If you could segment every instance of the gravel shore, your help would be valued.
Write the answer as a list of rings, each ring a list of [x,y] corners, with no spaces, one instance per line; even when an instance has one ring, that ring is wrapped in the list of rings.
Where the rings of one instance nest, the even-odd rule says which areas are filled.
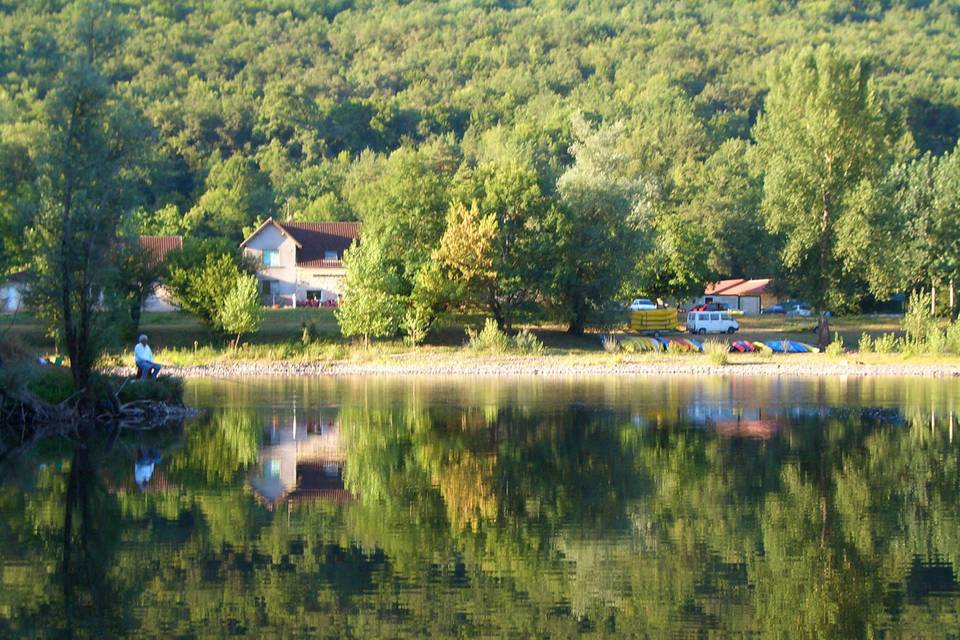
[[[523,377],[532,376],[555,377],[597,376],[647,376],[670,375],[831,377],[839,376],[856,377],[882,376],[897,377],[960,377],[960,366],[922,363],[867,364],[851,360],[799,361],[747,362],[732,362],[723,366],[691,361],[583,363],[526,357],[468,361],[411,361],[359,363],[345,361],[301,363],[295,362],[234,362],[185,367],[164,367],[164,373],[189,378],[221,378],[317,376],[448,376],[471,377]],[[131,374],[127,369],[117,373]]]

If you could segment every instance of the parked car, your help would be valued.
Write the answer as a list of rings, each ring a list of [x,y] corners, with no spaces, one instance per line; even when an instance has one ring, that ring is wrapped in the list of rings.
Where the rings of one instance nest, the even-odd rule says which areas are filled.
[[[805,303],[797,303],[797,304],[786,309],[786,316],[799,317],[808,317],[814,314],[811,307]]]
[[[775,304],[762,309],[761,312],[762,315],[775,314],[785,314],[786,310],[783,305]]]
[[[657,305],[649,299],[634,299],[629,306],[629,311],[634,311],[657,310]]]
[[[691,308],[690,311],[729,311],[729,307],[726,303],[714,302],[706,303]]]
[[[714,333],[727,333],[732,334],[739,330],[739,323],[731,317],[730,313],[715,311],[708,312],[698,311],[692,311],[687,314],[686,326],[689,332],[697,334]]]

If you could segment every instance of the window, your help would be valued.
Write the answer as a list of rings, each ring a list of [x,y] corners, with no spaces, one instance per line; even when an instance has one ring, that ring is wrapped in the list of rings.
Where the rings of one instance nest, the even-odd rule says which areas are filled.
[[[324,252],[324,260],[329,261],[335,261],[339,259],[337,252],[328,250]]]
[[[729,313],[724,313],[720,314],[720,319],[729,321],[730,319],[731,321],[731,317]]]
[[[268,296],[274,294],[274,285],[276,281],[270,280],[262,280],[260,284],[261,286],[261,291],[262,295]]]
[[[323,301],[323,290],[306,290],[306,300],[312,300]]]
[[[280,261],[279,256],[279,251],[273,250],[264,250],[262,253],[262,262],[264,266],[274,266],[279,265]]]
[[[722,314],[716,313],[711,313],[710,316],[710,320],[713,321],[718,321],[721,319],[720,316]]]

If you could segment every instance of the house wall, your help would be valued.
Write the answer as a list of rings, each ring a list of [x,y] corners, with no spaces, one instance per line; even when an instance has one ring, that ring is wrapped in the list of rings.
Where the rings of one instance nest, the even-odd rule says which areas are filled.
[[[296,244],[293,239],[285,235],[276,226],[268,225],[249,241],[244,248],[244,254],[261,261],[263,251],[278,251],[280,266],[259,266],[256,273],[258,280],[271,280],[277,282],[273,286],[273,293],[286,299],[276,299],[277,303],[289,302],[290,296],[297,293]],[[268,304],[274,301],[264,299]]]
[[[22,307],[22,292],[17,284],[11,283],[0,284],[0,312],[12,313]]]
[[[170,293],[166,287],[158,286],[155,291],[146,298],[143,305],[143,311],[148,312],[166,312],[179,310],[179,306],[174,302]]]
[[[343,295],[343,284],[345,276],[345,269],[341,268],[298,268],[297,298],[300,302],[306,299],[308,291],[322,291],[324,301],[338,298]]]

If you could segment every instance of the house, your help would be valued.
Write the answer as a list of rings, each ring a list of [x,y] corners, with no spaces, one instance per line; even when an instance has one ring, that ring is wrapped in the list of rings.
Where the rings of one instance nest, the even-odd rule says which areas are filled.
[[[342,261],[344,251],[359,240],[361,223],[357,222],[329,222],[317,223],[281,222],[269,218],[239,245],[246,255],[258,261],[257,277],[261,284],[261,291],[265,304],[295,305],[307,303],[335,305],[342,295],[345,272]]]
[[[740,310],[747,314],[759,314],[762,308],[775,304],[780,300],[772,291],[773,279],[769,278],[755,279],[736,278],[723,280],[713,283],[709,283],[705,288],[704,294],[696,300],[694,304],[700,304],[712,302],[725,303],[732,309]]]
[[[23,297],[29,285],[31,274],[27,269],[9,276],[4,282],[0,283],[0,312],[11,313],[23,308]],[[182,236],[139,236],[138,241],[141,249],[150,253],[152,265],[164,262],[169,251],[181,249],[183,244]],[[143,311],[171,311],[179,308],[173,301],[169,293],[161,283],[145,301],[143,307]]]
[[[162,264],[170,251],[182,249],[183,243],[182,236],[139,236],[139,242],[141,249],[150,253],[151,257],[151,265]],[[151,312],[166,311],[171,311],[179,309],[169,292],[162,283],[144,300],[143,310]]]
[[[0,283],[0,313],[13,313],[17,311],[21,308],[23,295],[29,278],[29,272],[25,270],[12,274]]]

